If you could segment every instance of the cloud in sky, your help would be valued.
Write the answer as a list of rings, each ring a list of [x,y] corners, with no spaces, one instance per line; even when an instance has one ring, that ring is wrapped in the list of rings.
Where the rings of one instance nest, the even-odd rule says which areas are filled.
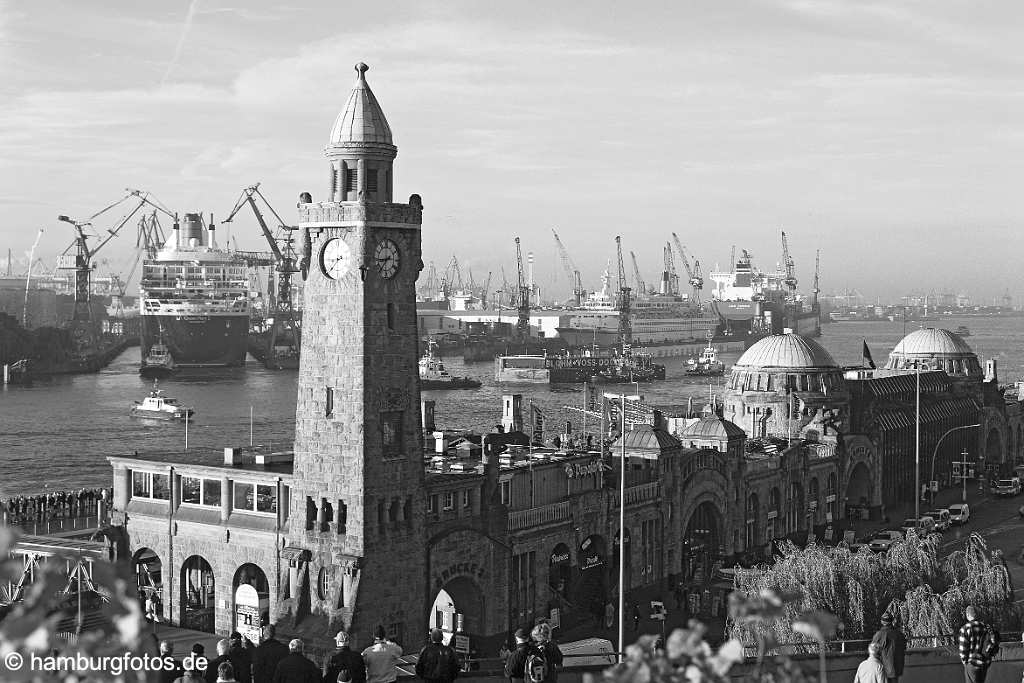
[[[875,295],[915,288],[1001,293],[1014,270],[1003,256],[1022,246],[1012,227],[1022,219],[1015,185],[1024,157],[1024,91],[1012,27],[1024,10],[988,1],[978,13],[950,3],[769,0],[625,9],[612,3],[596,3],[587,16],[557,3],[540,15],[525,8],[403,3],[387,8],[333,5],[235,7],[210,0],[181,7],[83,8],[63,0],[46,0],[47,6],[0,18],[0,32],[19,36],[3,48],[23,72],[7,80],[0,110],[0,179],[12,197],[0,235],[18,251],[39,225],[50,225],[57,213],[85,215],[119,197],[123,187],[143,187],[180,211],[199,210],[224,215],[243,186],[258,181],[286,219],[299,191],[323,192],[322,147],[354,79],[354,62],[370,63],[369,81],[387,114],[400,149],[396,168],[397,198],[419,191],[426,201],[425,252],[441,265],[454,253],[481,272],[511,266],[515,234],[538,255],[553,252],[549,229],[556,226],[589,280],[595,283],[619,233],[653,272],[663,241],[675,230],[706,265],[725,261],[732,243],[749,248],[764,268],[779,260],[778,228],[786,227],[802,279],[809,282],[815,248],[822,248],[823,288],[854,286]],[[999,249],[964,249],[966,225],[973,239],[999,235]],[[32,13],[66,13],[65,27],[49,25]],[[553,261],[555,272],[540,274],[567,288]],[[906,256],[907,238],[915,240],[915,255]],[[248,246],[260,246],[253,229]]]

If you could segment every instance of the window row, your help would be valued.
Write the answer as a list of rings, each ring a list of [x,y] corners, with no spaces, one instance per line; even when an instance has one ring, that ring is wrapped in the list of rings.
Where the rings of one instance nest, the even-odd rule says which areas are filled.
[[[276,484],[257,484],[241,482],[233,482],[232,504],[233,510],[273,514],[278,511],[278,489]],[[220,507],[222,503],[222,480],[183,476],[180,480],[181,494],[181,503],[212,507]],[[132,497],[159,500],[170,500],[170,474],[153,473],[142,471],[132,471]]]

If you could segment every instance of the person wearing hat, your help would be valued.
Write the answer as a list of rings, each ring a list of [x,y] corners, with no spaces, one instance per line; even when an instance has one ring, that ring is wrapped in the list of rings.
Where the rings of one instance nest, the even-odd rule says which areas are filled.
[[[403,653],[402,647],[388,639],[383,626],[378,625],[375,630],[375,639],[374,644],[363,651],[362,656],[366,665],[367,683],[394,683],[397,679],[396,667]]]
[[[340,631],[335,636],[336,650],[329,655],[325,663],[324,672],[324,683],[366,683],[367,672],[365,663],[362,656],[350,648],[350,635],[344,631]]]
[[[532,647],[529,636],[524,628],[518,628],[514,635],[516,646],[506,661],[504,672],[506,677],[510,683],[524,683],[525,679],[525,666]]]
[[[907,643],[906,637],[894,624],[894,617],[892,613],[886,611],[881,617],[881,627],[874,635],[871,642],[879,647],[879,657],[889,683],[896,683],[902,675],[904,667],[904,662]]]
[[[440,628],[431,628],[429,635],[429,643],[422,648],[419,654],[415,669],[417,676],[429,683],[451,683],[458,675],[460,666],[457,654],[450,646],[444,644],[444,634]]]

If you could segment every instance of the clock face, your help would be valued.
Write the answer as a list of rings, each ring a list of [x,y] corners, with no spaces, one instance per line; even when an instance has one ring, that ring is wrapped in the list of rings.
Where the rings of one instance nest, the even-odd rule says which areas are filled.
[[[385,279],[389,279],[393,277],[399,269],[400,264],[398,247],[391,239],[383,239],[377,244],[374,256],[377,269],[379,274]]]
[[[338,279],[343,276],[347,269],[350,258],[350,251],[349,247],[345,241],[339,238],[332,238],[326,242],[321,251],[320,258],[321,269],[326,276],[332,279]]]

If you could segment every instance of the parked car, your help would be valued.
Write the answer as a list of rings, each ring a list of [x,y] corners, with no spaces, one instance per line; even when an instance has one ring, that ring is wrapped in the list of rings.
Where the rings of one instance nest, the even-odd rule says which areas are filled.
[[[967,503],[952,504],[948,508],[950,515],[951,522],[955,524],[962,525],[968,522],[970,515],[970,509]]]
[[[1019,478],[1015,477],[1007,479],[998,479],[991,488],[991,493],[995,495],[1004,496],[1015,496],[1021,494],[1021,482]]]
[[[918,536],[925,536],[934,531],[936,526],[934,518],[927,516],[923,516],[920,518],[908,518],[904,520],[901,530],[905,536],[915,532]]]
[[[932,517],[935,521],[935,530],[941,532],[948,530],[951,524],[951,518],[949,510],[945,508],[939,508],[925,513],[927,516]]]
[[[896,530],[885,530],[877,533],[873,539],[869,542],[869,547],[872,551],[879,552],[887,551],[894,541],[902,540],[904,535],[902,531]]]

